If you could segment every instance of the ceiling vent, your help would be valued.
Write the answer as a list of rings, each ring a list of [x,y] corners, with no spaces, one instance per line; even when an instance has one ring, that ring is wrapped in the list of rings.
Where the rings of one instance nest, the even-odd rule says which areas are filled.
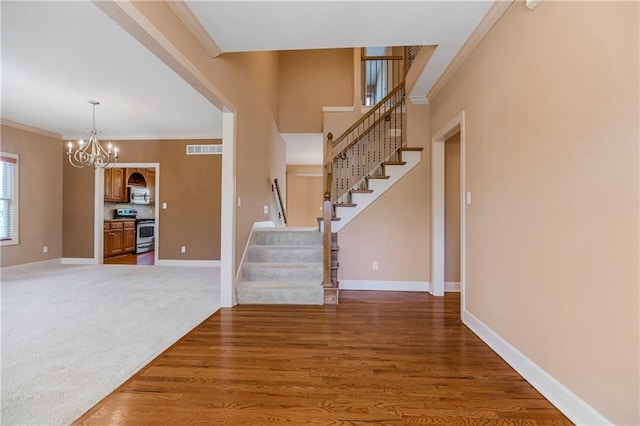
[[[222,154],[222,144],[213,144],[211,145],[186,145],[186,155],[218,155]]]

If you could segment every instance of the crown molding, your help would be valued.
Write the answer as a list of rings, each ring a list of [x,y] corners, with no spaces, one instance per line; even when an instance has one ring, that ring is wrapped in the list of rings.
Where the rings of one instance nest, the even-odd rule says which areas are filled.
[[[438,79],[426,96],[428,100],[432,101],[448,82],[456,73],[466,61],[484,38],[503,15],[512,4],[514,0],[496,0],[476,28]]]
[[[222,53],[222,51],[202,25],[200,21],[189,8],[184,1],[167,0],[166,3],[174,12],[192,34],[198,41],[211,57],[216,57]]]
[[[19,123],[4,119],[0,119],[0,123],[1,125],[10,127],[29,132],[49,137],[62,140],[63,139],[62,135],[56,133],[33,127]]]
[[[429,104],[429,101],[427,97],[423,96],[410,95],[408,97],[412,105],[425,105]]]
[[[152,133],[145,134],[137,133],[135,134],[119,134],[117,135],[101,134],[99,139],[102,141],[129,140],[199,140],[222,139],[222,133],[201,133],[187,134],[183,133],[177,134],[150,134]],[[74,140],[79,138],[76,136],[66,135],[61,138],[67,140]]]

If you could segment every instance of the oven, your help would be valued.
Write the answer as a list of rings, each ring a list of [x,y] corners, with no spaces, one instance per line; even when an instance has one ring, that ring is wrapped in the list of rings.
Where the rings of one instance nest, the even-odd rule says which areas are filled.
[[[136,222],[136,253],[143,253],[155,250],[154,249],[155,233],[155,219],[137,219]]]

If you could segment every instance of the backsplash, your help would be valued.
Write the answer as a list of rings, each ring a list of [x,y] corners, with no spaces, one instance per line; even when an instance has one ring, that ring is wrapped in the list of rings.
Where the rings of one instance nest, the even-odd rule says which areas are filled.
[[[119,208],[130,208],[136,210],[138,219],[151,219],[155,218],[155,205],[152,204],[148,205],[125,203],[120,203],[104,202],[104,219],[114,219],[115,210]]]

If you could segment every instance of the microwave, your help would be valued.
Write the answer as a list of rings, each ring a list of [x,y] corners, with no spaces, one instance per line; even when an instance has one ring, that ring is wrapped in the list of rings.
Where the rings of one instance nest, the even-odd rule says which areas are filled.
[[[150,188],[133,187],[129,187],[129,202],[132,204],[150,204]]]

